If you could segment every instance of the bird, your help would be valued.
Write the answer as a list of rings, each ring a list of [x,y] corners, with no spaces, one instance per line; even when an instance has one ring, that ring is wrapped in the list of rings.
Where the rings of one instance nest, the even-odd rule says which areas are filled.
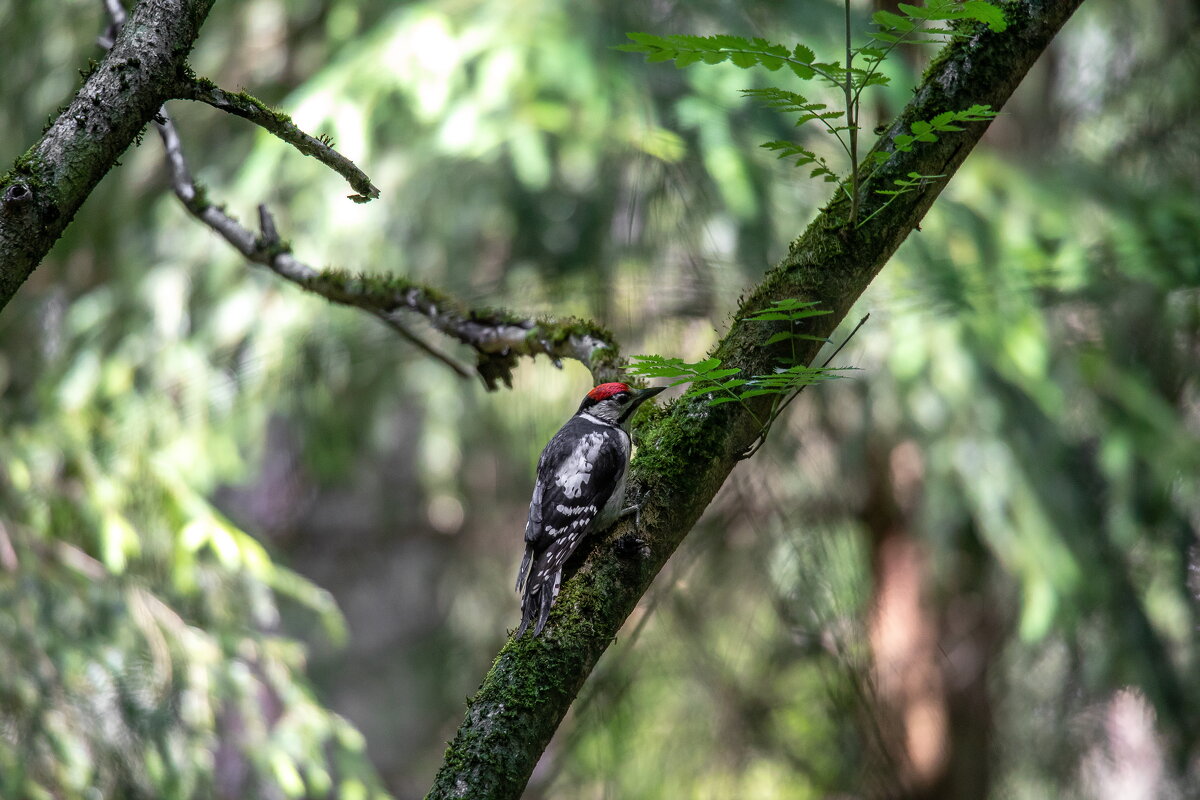
[[[604,530],[622,517],[639,509],[625,506],[625,486],[632,447],[629,429],[633,415],[640,405],[667,387],[635,389],[620,381],[597,384],[584,397],[576,413],[558,430],[543,450],[538,461],[536,479],[525,530],[525,549],[515,588],[522,593],[522,622],[514,637],[519,639],[533,622],[535,638],[541,634],[560,588],[563,566],[587,535]]]

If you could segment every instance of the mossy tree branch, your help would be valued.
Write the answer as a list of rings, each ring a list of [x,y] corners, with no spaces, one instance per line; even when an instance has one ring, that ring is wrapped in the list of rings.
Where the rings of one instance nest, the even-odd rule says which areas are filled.
[[[368,176],[350,160],[336,150],[327,139],[313,137],[294,124],[288,115],[270,108],[256,98],[244,92],[232,93],[224,90],[205,78],[189,78],[182,81],[175,96],[179,99],[188,99],[205,103],[223,111],[242,117],[258,125],[306,155],[314,157],[346,179],[357,193],[348,197],[359,203],[378,198],[380,190],[373,185]]]
[[[62,234],[93,189],[176,90],[185,70],[185,60],[215,0],[140,0],[107,54],[42,136],[0,180],[0,310],[4,307]]]
[[[248,261],[267,267],[278,276],[335,303],[360,308],[385,322],[409,341],[467,378],[471,373],[450,356],[429,344],[409,328],[405,316],[422,316],[433,329],[471,347],[477,355],[476,369],[489,389],[495,389],[500,381],[510,385],[512,370],[520,356],[546,355],[558,364],[564,357],[582,361],[600,381],[616,377],[618,352],[613,335],[594,324],[579,320],[534,319],[488,309],[469,309],[445,293],[396,275],[355,275],[335,269],[318,270],[295,257],[287,244],[279,236],[272,216],[264,204],[259,206],[260,233],[256,234],[207,197],[193,182],[174,123],[164,111],[155,123],[166,149],[173,190],[189,213],[221,235]]]
[[[298,260],[278,235],[267,207],[259,206],[261,235],[255,235],[199,191],[192,180],[174,126],[164,113],[157,125],[166,147],[175,191],[189,212],[221,234],[249,261],[266,266],[281,277],[334,302],[359,308],[383,320],[408,340],[465,377],[470,374],[452,358],[415,334],[403,318],[420,315],[433,329],[474,349],[477,371],[490,391],[502,383],[509,385],[519,356],[547,355],[558,367],[565,358],[583,362],[599,382],[619,377],[618,347],[612,334],[592,322],[576,319],[533,318],[494,309],[470,309],[440,290],[393,275],[352,274],[336,269],[318,270]],[[272,110],[248,94],[230,94],[204,79],[184,80],[180,97],[201,101],[255,122],[307,155],[314,156],[346,178],[359,194],[350,197],[358,203],[376,198],[380,192],[360,169],[326,143],[300,130],[286,115]]]
[[[620,372],[617,346],[611,333],[592,322],[575,318],[533,318],[495,309],[469,309],[445,293],[398,276],[354,275],[339,270],[325,270],[296,281],[300,285],[333,301],[388,315],[410,312],[423,316],[434,329],[473,348],[478,358],[477,368],[489,389],[497,388],[498,380],[511,386],[511,373],[519,357],[546,355],[559,367],[563,359],[578,360],[588,368],[598,382],[618,379]]]
[[[650,412],[638,429],[639,453],[632,466],[631,489],[646,498],[638,531],[626,520],[594,548],[576,574],[566,581],[542,637],[508,641],[493,663],[449,748],[427,800],[519,798],[540,756],[588,675],[662,567],[686,536],[759,431],[750,412],[765,413],[769,398],[750,399],[750,410],[735,402],[712,407],[697,399]],[[827,338],[908,234],[917,226],[946,183],[980,139],[988,123],[978,123],[896,157],[858,187],[861,218],[876,215],[856,231],[849,223],[851,201],[843,196],[834,200],[791,245],[790,252],[743,302],[736,318],[741,319],[787,297],[813,300],[834,313],[805,319],[803,332]],[[933,63],[910,104],[874,147],[892,150],[891,137],[911,129],[911,122],[980,103],[999,109],[1082,0],[1023,0],[1004,4],[1010,27],[1001,34],[981,30],[948,44]],[[736,322],[714,351],[725,365],[743,368],[745,374],[765,374],[774,366],[785,344],[767,345],[772,326]],[[947,176],[897,196],[885,209],[878,190],[892,188],[892,179],[912,173]],[[811,365],[820,343],[807,341],[799,361]]]

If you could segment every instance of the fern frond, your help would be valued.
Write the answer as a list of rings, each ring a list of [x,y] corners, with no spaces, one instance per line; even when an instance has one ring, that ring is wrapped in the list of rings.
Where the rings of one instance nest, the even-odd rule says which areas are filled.
[[[675,35],[661,36],[630,31],[627,36],[633,43],[617,46],[618,50],[644,54],[649,62],[673,61],[679,69],[699,62],[717,64],[727,61],[743,69],[760,66],[774,72],[786,66],[799,78],[806,80],[823,73],[822,67],[829,66],[814,63],[815,55],[811,49],[799,44],[790,50],[785,46],[760,38],[748,38],[729,35],[700,36],[690,35]]]

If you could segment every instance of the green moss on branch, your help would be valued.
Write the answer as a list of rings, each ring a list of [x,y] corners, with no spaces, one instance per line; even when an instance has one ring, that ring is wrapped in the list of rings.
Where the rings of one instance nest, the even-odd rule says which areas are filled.
[[[386,314],[409,312],[423,316],[434,329],[471,347],[477,353],[477,369],[488,387],[494,389],[501,383],[511,385],[512,371],[521,357],[548,356],[558,365],[565,359],[579,360],[600,380],[614,379],[619,373],[619,352],[612,333],[592,322],[575,318],[523,317],[502,309],[468,308],[441,290],[397,276],[351,273],[340,270],[324,270],[298,280],[300,285],[333,301]]]

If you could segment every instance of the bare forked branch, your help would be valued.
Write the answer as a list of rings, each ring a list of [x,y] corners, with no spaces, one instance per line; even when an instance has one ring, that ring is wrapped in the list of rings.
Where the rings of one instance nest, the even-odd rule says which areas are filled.
[[[177,131],[169,116],[164,111],[155,123],[166,148],[173,190],[190,213],[228,241],[247,260],[266,267],[284,279],[339,304],[362,308],[386,323],[413,344],[467,378],[471,371],[414,333],[405,323],[404,315],[420,315],[436,330],[469,346],[477,353],[477,370],[490,390],[511,382],[511,372],[520,356],[546,355],[559,365],[562,359],[580,360],[600,381],[618,376],[617,352],[612,335],[591,323],[573,319],[560,320],[525,318],[501,311],[468,309],[444,293],[397,276],[352,275],[340,270],[318,270],[295,258],[279,236],[272,216],[264,204],[259,206],[260,234],[256,234],[198,192],[184,157]]]
[[[519,357],[545,355],[559,367],[564,359],[580,360],[599,382],[620,377],[618,350],[612,334],[593,323],[576,319],[535,318],[492,309],[472,309],[436,289],[395,276],[352,275],[342,270],[319,270],[296,258],[278,234],[273,217],[265,205],[259,205],[259,233],[254,232],[212,201],[196,185],[184,156],[178,130],[163,107],[153,121],[164,143],[173,191],[189,212],[228,241],[248,261],[266,267],[280,277],[336,303],[362,308],[398,332],[402,337],[461,376],[471,377],[471,370],[412,330],[407,317],[421,316],[432,329],[472,348],[476,355],[476,370],[489,390],[510,382]],[[358,193],[349,197],[358,203],[379,197],[379,191],[363,171],[324,140],[311,136],[296,126],[287,115],[273,110],[249,94],[227,92],[206,79],[194,78],[188,71],[173,97],[203,102],[254,122],[307,155],[313,156],[343,176]],[[112,47],[126,18],[120,0],[103,0],[111,22],[99,40],[102,47]]]
[[[249,261],[265,266],[284,278],[301,285],[320,275],[318,271],[294,258],[279,238],[272,216],[264,204],[259,206],[261,236],[255,234],[218,206],[202,198],[196,187],[183,154],[180,140],[172,120],[163,109],[155,123],[165,148],[174,192],[191,214],[218,233]],[[443,362],[463,377],[470,377],[470,371],[449,356],[434,348],[407,328],[402,321],[389,314],[375,314],[407,340],[433,357]]]

